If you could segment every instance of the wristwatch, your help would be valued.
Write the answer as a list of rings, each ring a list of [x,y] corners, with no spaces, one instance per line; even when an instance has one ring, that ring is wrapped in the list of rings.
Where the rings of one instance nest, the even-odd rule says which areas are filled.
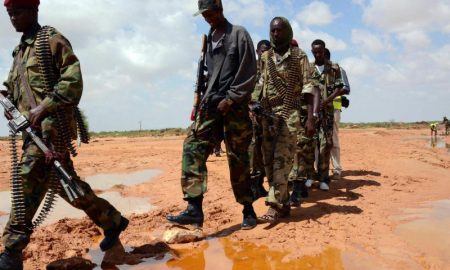
[[[315,112],[314,111],[313,116],[314,118],[318,118],[319,116],[319,114]]]

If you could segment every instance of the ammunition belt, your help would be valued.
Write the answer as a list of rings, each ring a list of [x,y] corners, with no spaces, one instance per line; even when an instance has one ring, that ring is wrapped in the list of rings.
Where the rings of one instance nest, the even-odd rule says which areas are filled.
[[[268,53],[268,70],[274,86],[278,93],[276,97],[267,100],[266,104],[271,108],[275,106],[283,105],[282,114],[282,118],[286,120],[289,116],[292,109],[300,109],[301,103],[299,97],[296,97],[294,90],[296,85],[299,81],[298,75],[300,71],[299,68],[300,64],[299,49],[294,47],[295,48],[291,48],[291,57],[290,61],[288,65],[288,71],[287,86],[284,86],[280,78],[277,74],[276,68],[273,59],[273,49],[270,49]]]

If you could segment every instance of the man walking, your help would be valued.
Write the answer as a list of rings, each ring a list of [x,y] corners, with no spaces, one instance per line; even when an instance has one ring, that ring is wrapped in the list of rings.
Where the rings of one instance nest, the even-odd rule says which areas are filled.
[[[85,195],[73,201],[69,200],[62,188],[56,188],[60,196],[75,207],[84,211],[93,221],[97,225],[103,229],[105,237],[100,244],[101,250],[108,250],[118,241],[119,235],[128,226],[128,220],[122,216],[109,202],[96,196],[88,184],[80,180],[74,169],[68,149],[77,127],[74,112],[74,108],[80,100],[83,88],[80,64],[68,40],[60,33],[52,27],[41,27],[38,22],[38,12],[39,0],[5,0],[4,4],[13,26],[17,32],[23,33],[20,43],[13,52],[14,62],[5,83],[7,90],[4,92],[23,115],[27,117],[31,125],[53,153],[52,157],[44,154],[28,136],[23,136],[23,152],[21,161],[17,166],[17,172],[13,172],[13,178],[18,177],[14,181],[20,185],[23,192],[13,191],[14,195],[22,198],[18,203],[24,209],[12,209],[9,220],[4,230],[2,241],[6,250],[0,254],[0,270],[14,270],[23,268],[22,251],[30,241],[30,236],[34,228],[32,220],[48,189],[55,189],[54,183],[59,184],[57,176],[55,180],[50,160],[56,157],[71,176],[76,185],[80,187]],[[49,76],[48,70],[54,74]]]
[[[295,153],[297,136],[300,125],[299,111],[301,104],[300,96],[304,94],[305,102],[309,104],[308,117],[306,123],[307,135],[311,136],[314,131],[314,126],[312,105],[315,86],[311,81],[311,74],[307,55],[296,46],[292,46],[293,32],[289,21],[282,17],[275,17],[270,24],[271,48],[262,55],[262,75],[263,87],[261,103],[268,116],[263,117],[263,156],[270,187],[266,202],[269,206],[268,212],[259,218],[263,221],[276,222],[281,218],[289,216],[290,212],[288,186],[288,176],[292,166],[292,160]]]
[[[254,199],[251,187],[248,149],[252,136],[252,125],[249,115],[248,102],[255,83],[256,71],[256,62],[252,40],[245,28],[230,24],[224,16],[221,0],[198,0],[199,11],[195,15],[202,14],[205,20],[211,27],[207,39],[206,63],[208,74],[207,88],[200,101],[200,109],[183,145],[182,168],[181,184],[184,198],[188,203],[187,209],[178,215],[167,215],[167,220],[176,224],[185,225],[189,224],[202,227],[204,219],[202,206],[203,195],[207,190],[207,175],[206,160],[213,147],[224,138],[229,166],[232,189],[237,202],[243,205],[243,219],[241,229],[250,229],[256,226],[256,216],[252,204]]]

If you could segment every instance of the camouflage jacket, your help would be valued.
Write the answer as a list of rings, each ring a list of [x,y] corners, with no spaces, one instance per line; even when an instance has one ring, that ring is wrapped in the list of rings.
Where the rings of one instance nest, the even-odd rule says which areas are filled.
[[[297,84],[294,89],[295,94],[299,99],[304,94],[309,94],[313,93],[315,87],[318,83],[317,78],[314,77],[313,71],[310,67],[307,56],[300,48],[299,50],[300,64]],[[269,59],[269,51],[274,49],[271,49],[263,53],[261,57],[261,75],[260,82],[262,86],[262,97],[269,99],[273,98],[279,95],[279,94],[275,86],[269,73],[268,63]],[[288,68],[291,57],[291,48],[286,53],[277,60],[277,56],[274,52],[273,56],[273,60],[275,64],[277,75],[285,87],[287,86],[287,81],[289,73],[289,69]],[[283,105],[272,107],[272,112],[277,113],[281,112]]]
[[[36,36],[41,27],[37,25],[30,34],[22,36],[20,44],[14,49],[13,54],[14,61],[7,79],[4,83],[13,102],[24,115],[27,116],[31,107],[25,88],[22,82],[19,70],[19,65],[23,66],[24,73],[23,75],[28,83],[37,105],[41,104],[46,107],[50,115],[42,121],[42,129],[44,137],[49,132],[57,126],[53,114],[58,108],[77,105],[81,97],[83,86],[79,60],[76,57],[68,40],[56,30],[50,33],[49,38],[50,47],[52,55],[54,67],[58,80],[51,93],[47,92],[39,69],[35,46]],[[75,122],[72,111],[67,109],[69,125],[71,128],[75,128]]]
[[[319,82],[321,85],[320,90],[321,88],[321,100],[324,100],[334,92],[334,86],[342,83],[340,68],[338,64],[328,61],[324,64],[324,68],[322,73],[320,73],[316,66],[314,62],[310,63],[310,68],[315,74],[314,76],[319,78]],[[333,104],[334,103],[330,102],[327,109],[333,109]]]

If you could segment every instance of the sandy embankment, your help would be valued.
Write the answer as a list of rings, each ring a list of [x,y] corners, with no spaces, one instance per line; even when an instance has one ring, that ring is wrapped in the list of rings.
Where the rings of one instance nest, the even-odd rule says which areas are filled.
[[[374,265],[382,265],[397,269],[408,269],[411,264],[426,267],[435,264],[431,259],[423,258],[419,252],[392,233],[399,222],[387,217],[400,213],[402,209],[417,206],[422,202],[449,199],[450,155],[447,149],[426,148],[428,130],[342,129],[341,134],[342,161],[345,172],[342,180],[333,182],[329,192],[313,190],[306,202],[299,208],[294,209],[290,218],[274,226],[259,225],[254,230],[246,231],[238,230],[241,219],[241,207],[235,203],[228,179],[226,157],[211,157],[208,163],[209,175],[209,191],[205,198],[205,233],[212,235],[227,235],[233,239],[245,240],[260,245],[266,245],[273,249],[291,251],[291,259],[319,252],[330,246],[344,250],[359,249],[375,260]],[[182,144],[183,138],[179,137],[164,138],[120,138],[96,139],[89,145],[81,148],[75,162],[78,173],[83,177],[100,173],[131,172],[146,169],[158,169],[164,172],[150,182],[131,187],[116,187],[123,196],[147,197],[157,208],[149,213],[130,216],[130,226],[121,238],[124,245],[141,246],[149,243],[161,234],[167,224],[163,217],[168,213],[174,213],[184,209],[185,203],[181,198],[179,182]],[[43,269],[44,265],[57,259],[78,255],[84,255],[101,233],[88,219],[76,220],[62,220],[56,224],[38,229],[33,235],[31,243],[25,251],[26,269]],[[9,185],[9,158],[7,150],[7,142],[0,141],[0,163],[8,165],[0,167],[0,190],[7,190]],[[257,214],[263,214],[267,208],[260,199],[255,205]],[[450,144],[449,136],[446,143]]]

